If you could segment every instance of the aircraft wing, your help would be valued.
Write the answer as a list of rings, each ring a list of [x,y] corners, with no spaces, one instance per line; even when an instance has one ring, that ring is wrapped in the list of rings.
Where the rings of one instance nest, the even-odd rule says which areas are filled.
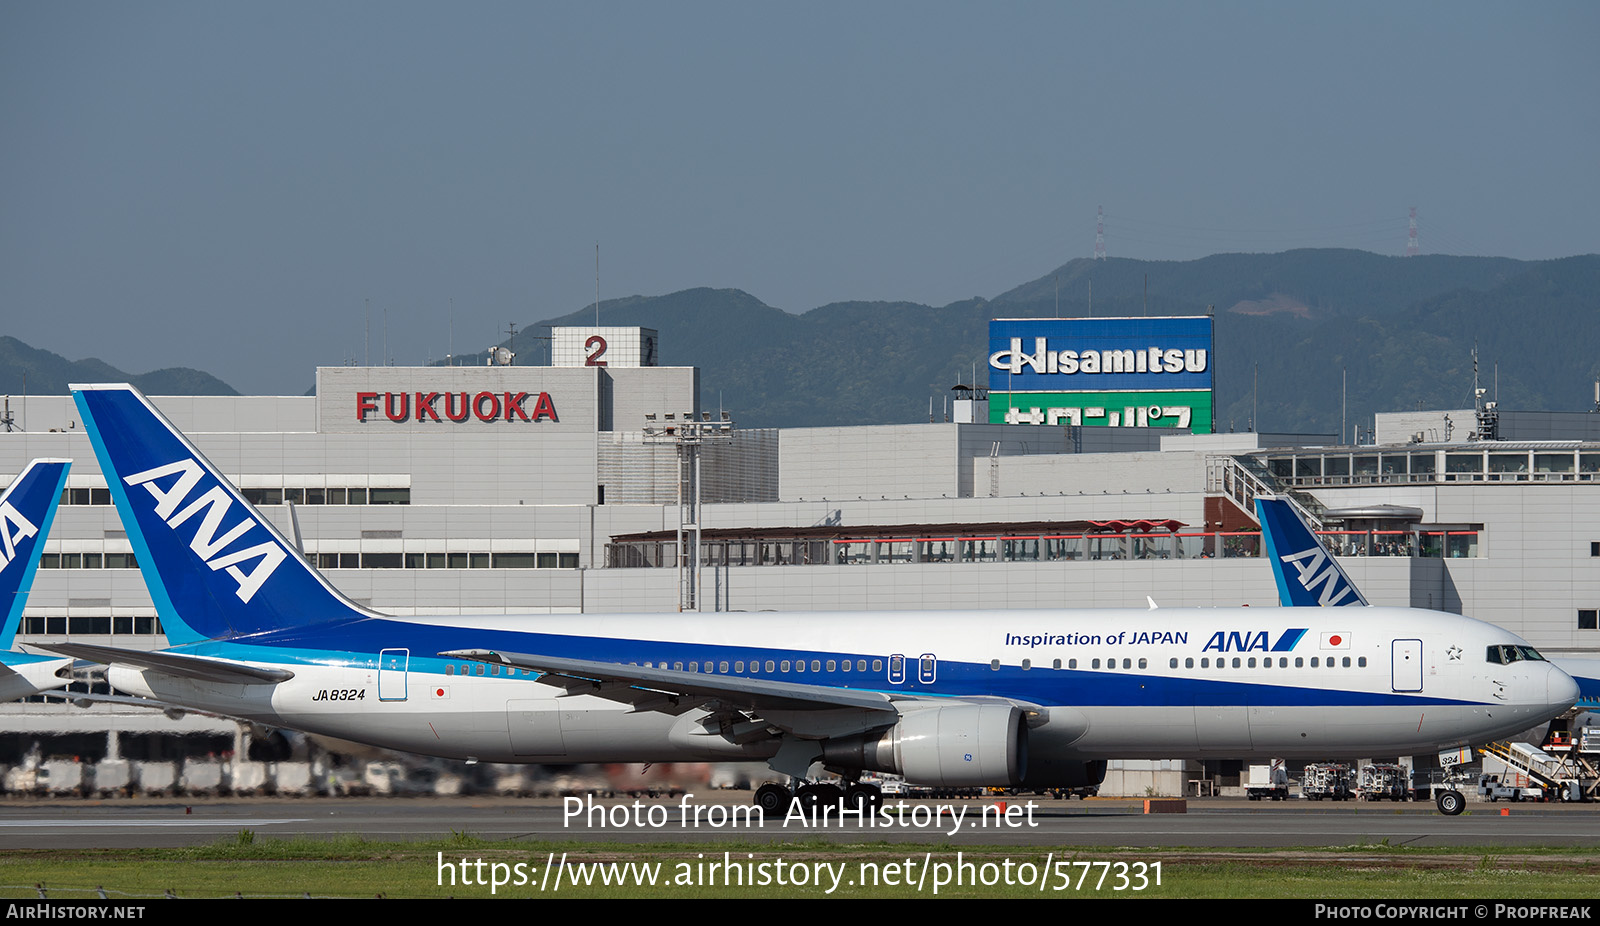
[[[873,735],[900,725],[908,714],[951,705],[1002,702],[1020,711],[1029,727],[1046,723],[1051,714],[1039,705],[992,697],[936,698],[691,672],[488,650],[459,650],[440,653],[440,657],[486,662],[542,672],[541,682],[565,686],[568,695],[592,695],[631,705],[634,712],[651,711],[681,716],[697,708],[707,712],[699,718],[683,717],[689,724],[684,735],[718,736],[734,743],[751,743],[783,733],[778,751],[768,759],[768,766],[781,773],[802,778],[826,755],[825,741]]]
[[[893,696],[879,692],[716,675],[539,655],[480,650],[460,650],[440,653],[440,657],[499,664],[543,673],[546,682],[565,686],[570,695],[592,695],[635,705],[636,710],[653,709],[651,705],[664,699],[715,699],[725,706],[754,711],[794,711],[851,709],[883,712],[885,723],[897,716]]]
[[[292,671],[281,669],[264,669],[239,663],[181,654],[133,650],[90,644],[60,642],[47,644],[29,644],[34,647],[74,658],[102,664],[123,664],[195,680],[231,684],[268,684],[286,681],[295,677]]]

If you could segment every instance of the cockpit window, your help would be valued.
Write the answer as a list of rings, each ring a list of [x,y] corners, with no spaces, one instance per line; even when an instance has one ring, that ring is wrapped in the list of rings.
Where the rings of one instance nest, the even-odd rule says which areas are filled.
[[[1486,661],[1491,664],[1507,665],[1519,661],[1546,661],[1542,655],[1532,647],[1515,645],[1491,645],[1487,647]]]

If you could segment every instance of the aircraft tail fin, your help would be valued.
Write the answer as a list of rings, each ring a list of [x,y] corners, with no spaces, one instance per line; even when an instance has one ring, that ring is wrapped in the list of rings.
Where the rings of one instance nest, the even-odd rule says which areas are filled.
[[[1302,520],[1287,500],[1276,496],[1257,496],[1257,510],[1281,603],[1284,607],[1367,605],[1368,603],[1324,545]]]
[[[333,619],[369,615],[334,589],[195,447],[134,387],[127,385],[73,385],[74,397],[170,643],[177,644],[297,626]]]
[[[0,618],[0,651],[12,648],[29,591],[42,554],[44,543],[63,491],[70,461],[54,459],[36,459],[31,462],[0,496]]]

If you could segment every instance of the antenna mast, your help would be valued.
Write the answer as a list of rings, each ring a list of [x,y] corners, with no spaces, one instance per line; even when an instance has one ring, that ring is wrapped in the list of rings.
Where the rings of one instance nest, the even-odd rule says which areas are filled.
[[[1485,401],[1483,397],[1486,389],[1479,386],[1477,347],[1475,343],[1472,353],[1474,380],[1474,398],[1476,427],[1469,439],[1493,441],[1498,440],[1498,416],[1497,401]]]

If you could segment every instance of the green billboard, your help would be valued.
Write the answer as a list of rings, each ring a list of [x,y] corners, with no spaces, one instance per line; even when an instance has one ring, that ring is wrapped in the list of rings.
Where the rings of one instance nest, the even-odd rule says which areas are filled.
[[[1153,427],[1190,429],[1195,433],[1213,433],[1212,393],[1208,390],[1175,390],[1171,391],[1107,392],[1019,392],[989,394],[989,423],[1100,427]]]

